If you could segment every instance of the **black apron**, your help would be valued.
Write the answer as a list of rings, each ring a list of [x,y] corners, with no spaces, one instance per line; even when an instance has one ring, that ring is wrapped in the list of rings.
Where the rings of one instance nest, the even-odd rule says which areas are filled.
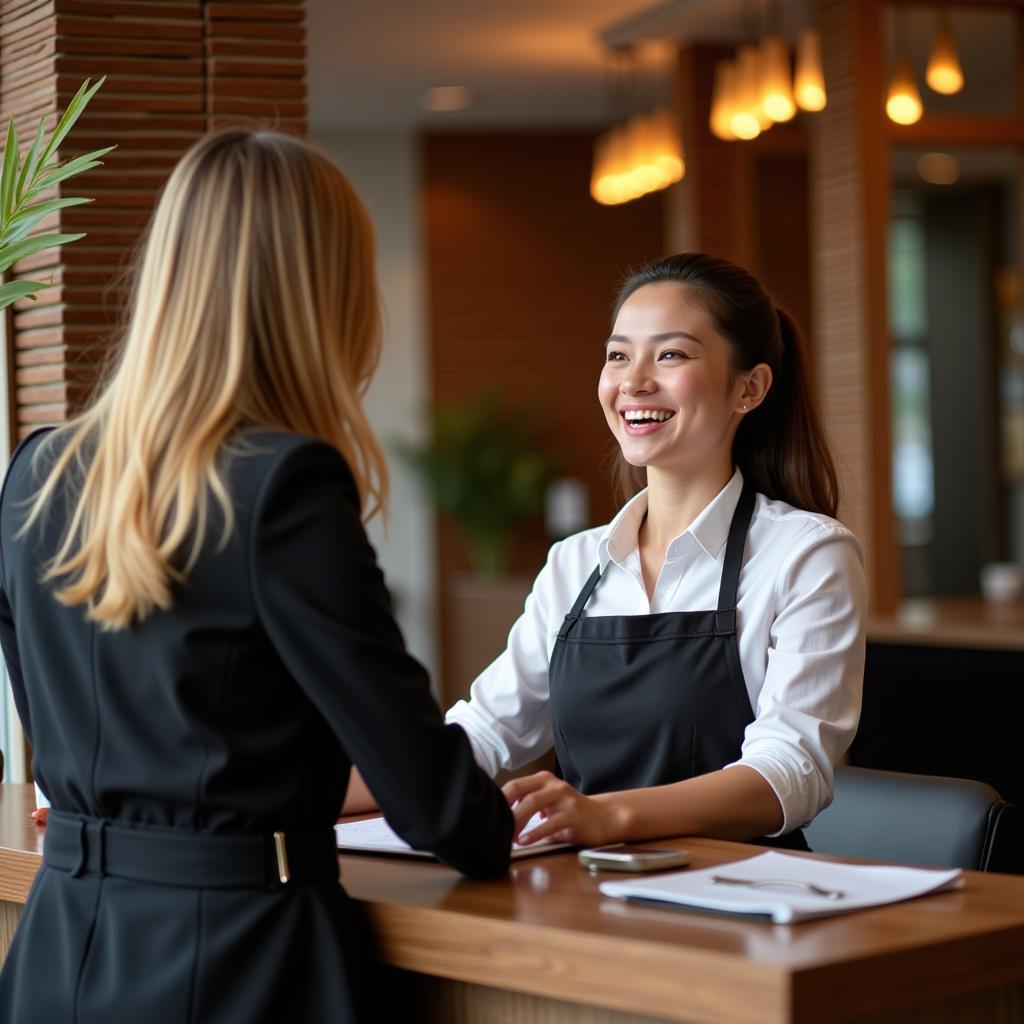
[[[736,630],[737,591],[747,532],[753,511],[756,493],[745,483],[730,526],[717,610],[612,616],[584,616],[583,611],[601,578],[598,566],[581,591],[558,633],[549,664],[550,709],[558,772],[584,795],[674,783],[722,768],[740,758],[745,729],[755,718],[742,673]],[[808,849],[799,829],[784,836],[759,839],[759,843],[793,849]]]

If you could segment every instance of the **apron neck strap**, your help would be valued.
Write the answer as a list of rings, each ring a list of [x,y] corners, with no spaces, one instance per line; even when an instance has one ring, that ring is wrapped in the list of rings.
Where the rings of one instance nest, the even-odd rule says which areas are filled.
[[[756,495],[750,483],[746,480],[729,529],[724,565],[721,579],[718,606],[719,611],[734,610],[737,606],[738,586],[748,528],[752,517]]]

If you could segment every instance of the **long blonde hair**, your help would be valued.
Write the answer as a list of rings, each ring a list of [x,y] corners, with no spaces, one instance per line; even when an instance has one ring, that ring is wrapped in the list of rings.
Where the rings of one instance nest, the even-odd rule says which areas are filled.
[[[137,270],[131,313],[113,374],[94,405],[53,432],[39,451],[59,452],[32,504],[25,530],[41,515],[66,471],[76,479],[75,506],[61,543],[42,578],[61,583],[55,597],[65,605],[85,604],[87,617],[110,629],[124,628],[172,605],[172,583],[184,581],[199,554],[209,525],[211,494],[223,512],[223,544],[234,527],[231,499],[217,457],[225,444],[248,427],[278,428],[322,439],[338,447],[354,474],[366,519],[387,505],[387,473],[384,456],[362,409],[361,398],[379,357],[380,329],[372,229],[363,205],[341,172],[321,153],[298,139],[271,132],[231,129],[205,137],[184,156],[171,175],[155,211]]]

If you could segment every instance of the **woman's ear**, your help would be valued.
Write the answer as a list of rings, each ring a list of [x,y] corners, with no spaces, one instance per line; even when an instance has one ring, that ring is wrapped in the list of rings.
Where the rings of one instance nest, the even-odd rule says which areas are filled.
[[[770,389],[772,382],[772,371],[767,364],[761,363],[740,377],[742,385],[739,391],[734,411],[741,413],[749,413],[758,407],[765,399]]]

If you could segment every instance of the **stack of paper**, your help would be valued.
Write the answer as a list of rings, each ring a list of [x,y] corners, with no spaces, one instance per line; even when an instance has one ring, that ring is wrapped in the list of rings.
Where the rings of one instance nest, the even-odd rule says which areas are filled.
[[[335,825],[337,847],[344,851],[376,853],[431,858],[432,854],[425,851],[414,850],[392,830],[382,816],[363,820]],[[518,858],[549,853],[559,849],[567,848],[570,844],[542,842],[524,846],[513,844],[511,857]],[[536,815],[525,827],[530,828],[539,819]]]
[[[961,870],[940,871],[897,867],[853,865],[818,860],[771,851],[749,859],[694,871],[683,871],[626,881],[601,883],[600,890],[606,895],[644,902],[766,918],[780,924],[838,914],[909,899],[963,884]]]

